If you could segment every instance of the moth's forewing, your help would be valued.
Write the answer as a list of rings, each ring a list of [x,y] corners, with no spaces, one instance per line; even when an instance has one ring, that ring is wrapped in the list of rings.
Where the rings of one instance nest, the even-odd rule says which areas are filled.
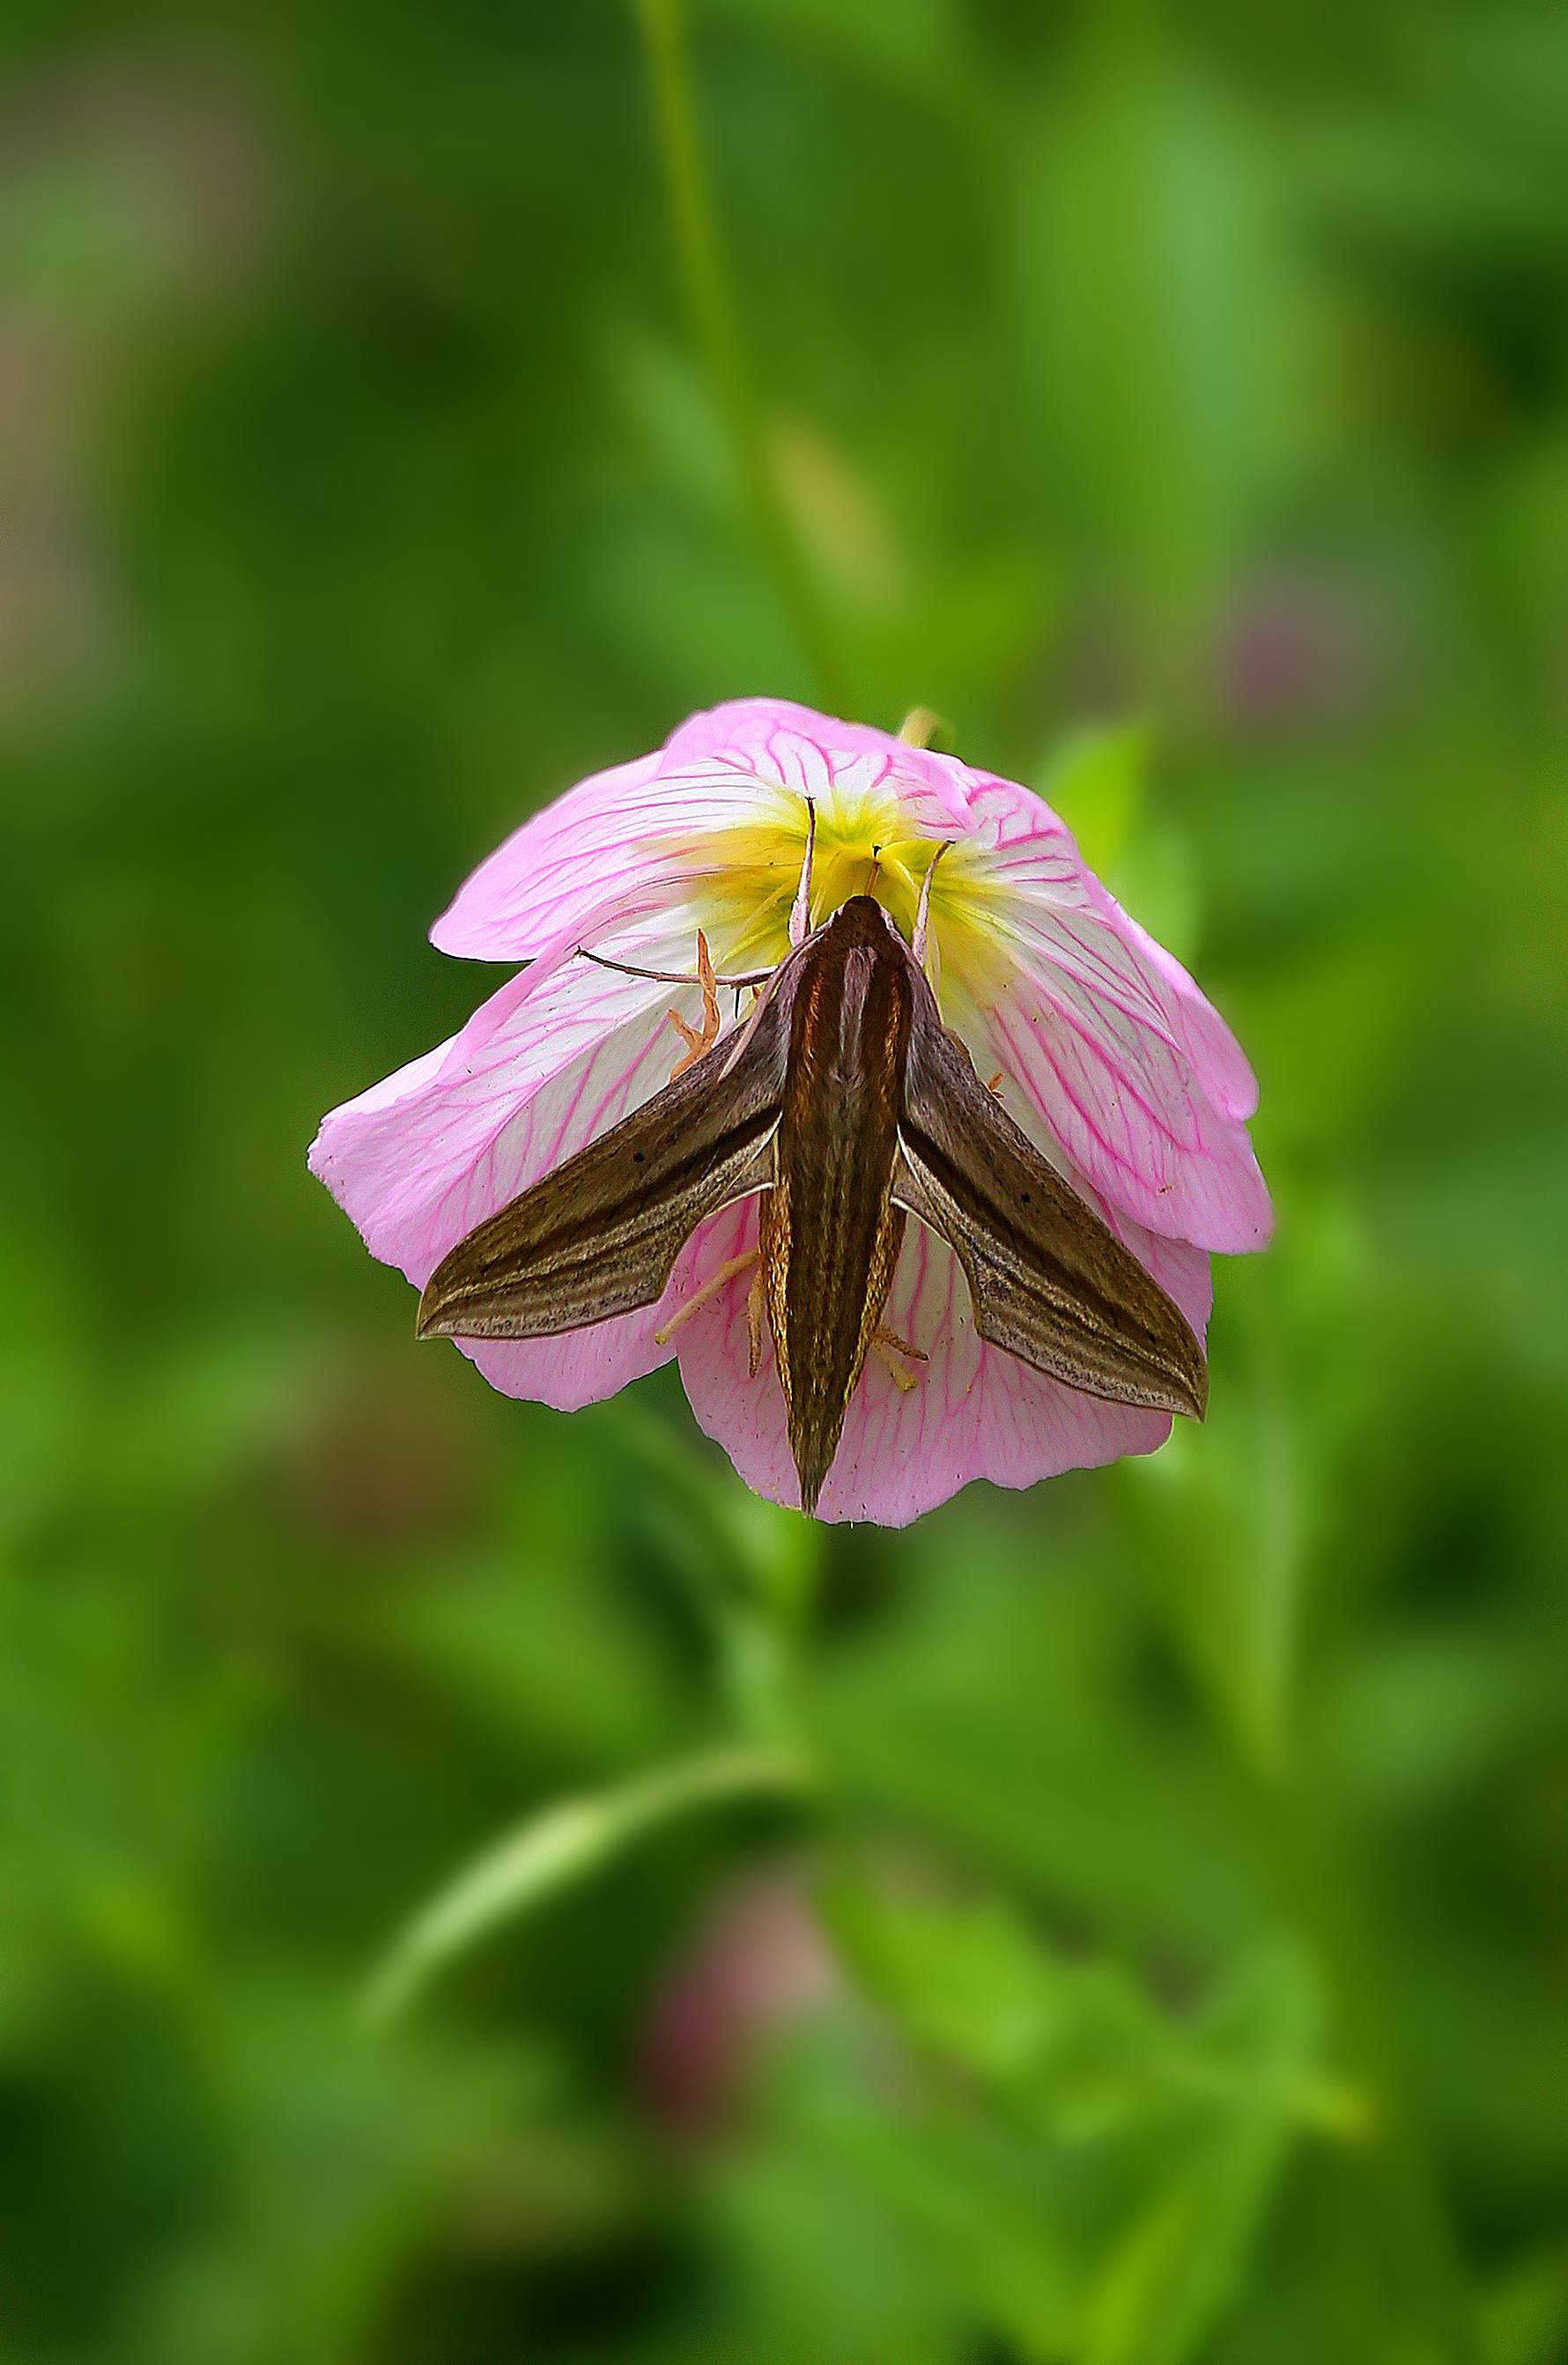
[[[883,1310],[902,1241],[905,1215],[890,1198],[913,1003],[908,966],[879,905],[857,897],[802,948],[775,1154],[776,1178],[760,1213],[764,1281],[804,1510],[812,1511],[838,1444],[846,1407]]]
[[[530,1187],[463,1239],[439,1265],[421,1295],[419,1334],[506,1339],[550,1336],[585,1327],[657,1301],[681,1249],[699,1222],[725,1205],[769,1184],[790,1031],[796,954],[782,964],[744,1048],[723,1039],[639,1109]]]
[[[1111,1401],[1147,1405],[1203,1418],[1208,1396],[1204,1353],[1180,1310],[1103,1222],[1067,1184],[981,1084],[962,1045],[944,1028],[928,982],[911,959],[913,1009],[904,1081],[900,1154],[892,1186],[894,1199],[948,1241],[965,1270],[979,1332],[989,1340],[1077,1390]]]

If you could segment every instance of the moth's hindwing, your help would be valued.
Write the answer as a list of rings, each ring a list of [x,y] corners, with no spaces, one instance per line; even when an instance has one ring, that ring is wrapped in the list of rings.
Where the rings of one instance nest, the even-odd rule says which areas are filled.
[[[960,1261],[970,1292],[977,1328],[984,1338],[1070,1386],[1105,1400],[1154,1407],[1203,1418],[1207,1400],[1207,1373],[1202,1349],[1181,1311],[1093,1210],[1067,1184],[981,1084],[962,1045],[944,1028],[927,981],[912,961],[913,1007],[893,1198],[949,1242]]]

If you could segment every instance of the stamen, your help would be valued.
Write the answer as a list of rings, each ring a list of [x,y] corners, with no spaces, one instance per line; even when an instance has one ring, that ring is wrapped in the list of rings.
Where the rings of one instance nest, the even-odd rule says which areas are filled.
[[[666,1014],[687,1044],[687,1051],[671,1070],[671,1082],[700,1059],[717,1039],[722,1022],[718,1004],[716,981],[704,933],[700,928],[697,933],[698,968],[704,998],[704,1014],[700,1032],[691,1027],[679,1013],[672,1009]]]
[[[949,840],[942,843],[935,850],[922,884],[912,941],[912,951],[917,962],[924,962],[928,925],[930,891],[935,869],[943,855],[951,848],[955,841]]]
[[[790,918],[789,932],[790,947],[794,948],[803,942],[810,927],[810,895],[814,841],[815,821],[814,801],[809,796],[806,800],[808,814],[808,826],[804,857],[799,885]]]
[[[951,753],[954,742],[953,727],[929,707],[918,705],[907,713],[897,734],[905,745],[923,750],[935,749]]]

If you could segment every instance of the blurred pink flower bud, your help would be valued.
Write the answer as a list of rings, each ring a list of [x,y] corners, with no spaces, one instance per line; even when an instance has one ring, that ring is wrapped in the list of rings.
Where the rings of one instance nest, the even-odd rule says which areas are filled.
[[[739,2098],[750,2066],[768,2034],[824,2002],[837,1985],[835,1967],[800,1888],[787,1876],[750,1880],[724,1898],[689,1953],[677,1965],[656,1995],[639,2044],[638,2081],[655,2118],[676,2133],[700,2133],[721,2124]]]

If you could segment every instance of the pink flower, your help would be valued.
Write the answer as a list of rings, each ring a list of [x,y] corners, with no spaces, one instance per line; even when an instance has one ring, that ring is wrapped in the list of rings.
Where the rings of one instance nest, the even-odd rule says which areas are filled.
[[[1157,1280],[1201,1341],[1212,1301],[1208,1253],[1261,1248],[1272,1227],[1270,1203],[1245,1125],[1258,1100],[1254,1078],[1233,1036],[1180,965],[1120,909],[1084,865],[1064,824],[1029,790],[881,733],[779,701],[755,699],[692,716],[660,751],[583,781],[522,826],[469,880],[431,936],[446,953],[525,964],[453,1038],[325,1118],[309,1159],[372,1249],[421,1289],[443,1257],[485,1218],[663,1088],[683,1047],[667,1013],[700,1023],[694,947],[700,927],[721,976],[769,970],[785,956],[812,801],[817,817],[810,919],[815,926],[868,885],[907,939],[922,881],[939,846],[950,846],[932,880],[925,963],[944,1019],[1014,1120]],[[901,1525],[978,1476],[1013,1486],[1161,1444],[1170,1415],[1081,1395],[977,1336],[961,1268],[942,1238],[909,1221],[886,1309],[887,1328],[924,1353],[910,1388],[873,1356],[854,1392],[818,1511]],[[755,1195],[709,1216],[691,1236],[657,1305],[554,1339],[458,1341],[496,1387],[568,1409],[599,1399],[675,1354],[697,1418],[756,1491],[789,1506],[800,1499],[770,1339],[753,1377],[743,1271],[671,1332],[672,1319],[720,1267],[756,1243]],[[676,987],[589,960],[584,954],[694,979]]]

